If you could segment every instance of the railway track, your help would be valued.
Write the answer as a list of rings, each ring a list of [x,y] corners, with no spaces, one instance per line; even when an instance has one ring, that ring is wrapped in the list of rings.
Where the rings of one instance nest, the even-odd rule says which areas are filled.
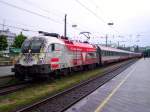
[[[4,86],[0,87],[0,95],[4,95],[9,94],[13,92],[15,92],[19,90],[29,86],[31,84],[27,81],[23,82],[22,82],[14,84]]]
[[[7,76],[9,75],[5,76],[0,76],[0,87],[4,86],[5,85],[9,83],[7,82],[10,82],[13,78],[14,80],[14,76],[12,75]]]
[[[124,63],[119,66],[114,67],[104,72],[102,76],[97,76],[93,78],[82,82],[68,89],[57,94],[53,96],[48,97],[45,99],[40,101],[33,104],[20,109],[16,109],[15,112],[62,112],[64,111],[77,102],[94,91],[101,86],[123,71],[128,67],[134,63],[135,61],[131,60]]]

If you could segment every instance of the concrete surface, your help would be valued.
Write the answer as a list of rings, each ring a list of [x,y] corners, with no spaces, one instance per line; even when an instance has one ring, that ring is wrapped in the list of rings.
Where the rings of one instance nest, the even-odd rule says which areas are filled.
[[[145,60],[143,59],[141,59],[133,65],[120,74],[110,81],[85,98],[80,101],[67,110],[65,111],[68,112],[150,112],[150,59],[146,58]]]
[[[11,68],[14,66],[0,66],[0,77],[5,76],[13,75],[15,73],[11,72]]]

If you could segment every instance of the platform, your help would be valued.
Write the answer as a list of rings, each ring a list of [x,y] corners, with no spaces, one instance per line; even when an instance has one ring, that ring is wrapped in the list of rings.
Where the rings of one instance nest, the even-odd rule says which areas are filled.
[[[150,112],[150,59],[146,58],[145,60],[143,59],[141,59],[124,71],[114,78],[104,85],[102,86],[91,94],[86,97],[77,103],[67,110],[65,111],[68,112]]]
[[[11,68],[13,68],[13,66],[0,66],[0,77],[13,75],[15,73],[11,72]]]

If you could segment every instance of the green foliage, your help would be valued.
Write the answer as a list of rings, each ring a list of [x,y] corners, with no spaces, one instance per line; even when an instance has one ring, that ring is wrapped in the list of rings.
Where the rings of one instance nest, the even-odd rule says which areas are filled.
[[[12,47],[19,48],[21,48],[21,46],[24,41],[27,37],[25,36],[21,33],[22,34],[17,35],[14,42]]]
[[[2,50],[6,50],[6,49],[8,46],[7,39],[5,35],[0,35],[0,52]]]

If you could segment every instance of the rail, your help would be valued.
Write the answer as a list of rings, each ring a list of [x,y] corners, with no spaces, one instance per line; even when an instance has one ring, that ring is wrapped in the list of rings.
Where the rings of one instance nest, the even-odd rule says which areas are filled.
[[[48,97],[47,98],[33,104],[25,107],[18,110],[14,110],[17,112],[23,112],[40,111],[44,112],[48,111],[57,112],[61,112],[65,110],[83,98],[91,93],[104,84],[120,73],[135,62],[136,61],[131,60],[129,61],[124,63],[119,66],[114,66],[116,67],[111,68],[107,71],[104,71],[102,76],[97,76],[93,78],[86,81],[84,81],[66,90],[56,94],[56,95]]]

